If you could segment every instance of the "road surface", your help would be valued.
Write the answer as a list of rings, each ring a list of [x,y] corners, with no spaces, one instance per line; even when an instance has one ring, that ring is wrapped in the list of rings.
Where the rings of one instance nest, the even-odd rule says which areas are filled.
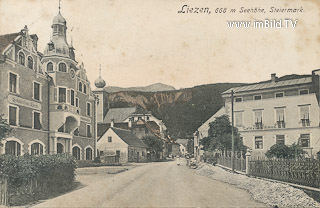
[[[164,162],[160,163],[152,163],[137,167],[127,171],[102,179],[83,188],[36,205],[36,207],[268,207],[265,205],[257,202],[251,199],[250,194],[244,190],[240,189],[228,184],[213,180],[204,176],[196,175],[196,170],[190,169],[183,164],[179,166],[174,162]]]

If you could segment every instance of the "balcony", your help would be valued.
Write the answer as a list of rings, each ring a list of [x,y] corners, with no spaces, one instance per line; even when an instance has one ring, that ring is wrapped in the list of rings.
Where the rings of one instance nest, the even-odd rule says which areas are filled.
[[[55,104],[50,104],[50,109],[49,107],[50,112],[57,111],[69,112],[75,114],[80,115],[81,111],[80,113],[80,108],[78,107],[73,106],[69,104],[63,103],[59,103]]]
[[[277,121],[276,126],[278,128],[285,128],[285,122],[283,121]]]
[[[302,127],[306,127],[310,126],[310,122],[311,123],[309,119],[301,119],[299,123],[301,123]]]

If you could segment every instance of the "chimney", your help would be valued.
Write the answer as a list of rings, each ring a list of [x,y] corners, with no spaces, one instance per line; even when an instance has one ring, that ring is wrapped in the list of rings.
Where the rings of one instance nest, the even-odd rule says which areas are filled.
[[[114,119],[111,119],[111,127],[114,127]]]
[[[271,82],[274,83],[275,83],[277,79],[276,74],[277,73],[272,73],[271,76]]]

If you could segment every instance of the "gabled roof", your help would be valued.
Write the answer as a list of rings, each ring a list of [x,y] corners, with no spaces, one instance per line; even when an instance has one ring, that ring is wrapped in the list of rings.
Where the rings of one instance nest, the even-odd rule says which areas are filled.
[[[147,146],[129,130],[120,129],[118,128],[110,127],[122,140],[130,146],[133,147],[138,147],[147,148]]]
[[[136,109],[135,107],[130,107],[132,108],[113,108],[109,109],[109,110],[106,115],[104,119],[104,122],[107,123],[111,123],[112,119],[114,119],[114,122],[117,123],[123,122],[126,119],[137,110]]]
[[[308,77],[299,78],[295,79],[291,79],[282,81],[272,82],[270,81],[257,83],[239,87],[231,88],[221,94],[230,94],[233,89],[234,93],[245,92],[259,90],[276,88],[289,86],[305,84],[312,83],[312,77],[310,76]]]
[[[0,53],[2,53],[5,48],[14,41],[15,38],[20,35],[20,32],[16,33],[14,33],[2,35],[0,35]]]

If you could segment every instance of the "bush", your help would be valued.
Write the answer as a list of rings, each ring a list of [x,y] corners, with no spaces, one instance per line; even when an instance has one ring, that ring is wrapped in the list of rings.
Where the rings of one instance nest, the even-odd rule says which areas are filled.
[[[281,158],[288,159],[299,158],[303,157],[304,152],[301,148],[301,147],[295,144],[290,145],[292,146],[287,146],[283,144],[276,144],[272,146],[271,145],[270,151],[269,149],[266,153],[266,156],[269,158]]]
[[[9,205],[22,205],[34,201],[47,198],[70,190],[74,188],[76,164],[74,158],[68,154],[47,155],[41,156],[31,156],[27,154],[23,156],[17,157],[10,155],[0,155],[0,180],[7,179],[8,183]]]

